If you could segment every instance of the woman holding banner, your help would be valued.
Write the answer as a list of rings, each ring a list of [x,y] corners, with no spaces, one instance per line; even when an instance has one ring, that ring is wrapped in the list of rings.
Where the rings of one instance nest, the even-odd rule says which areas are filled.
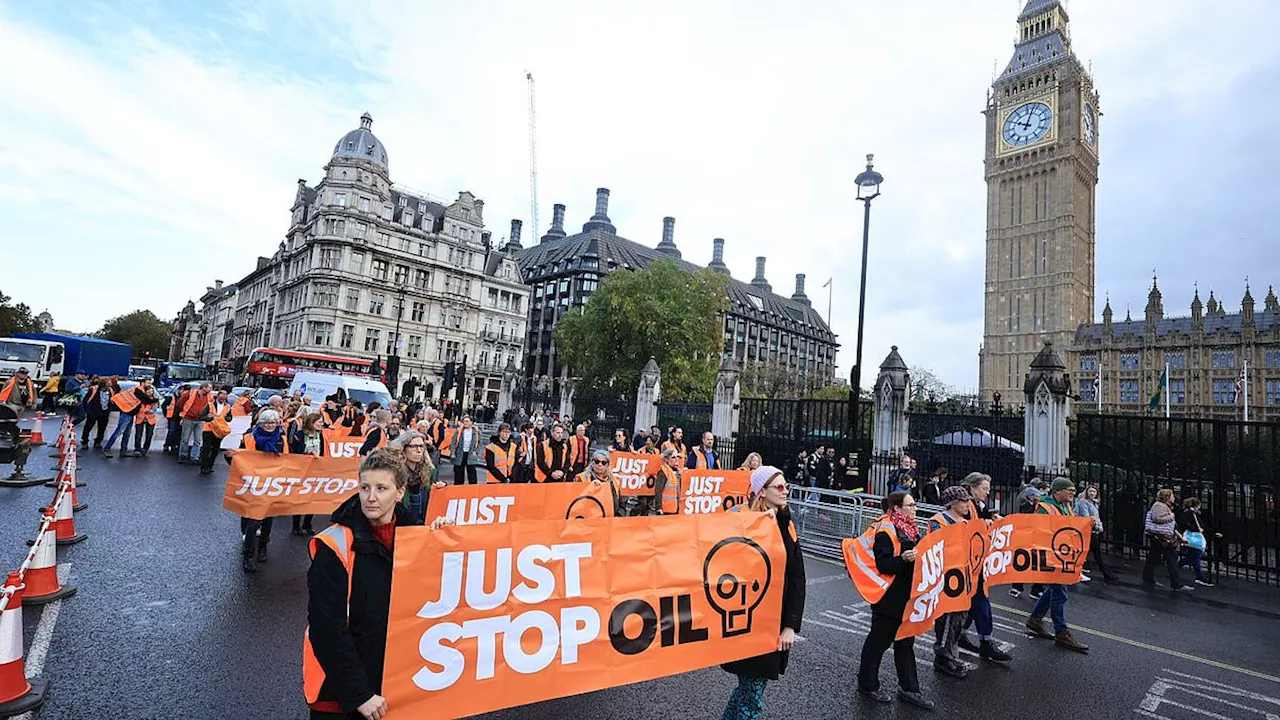
[[[685,463],[685,456],[679,449],[667,446],[661,453],[662,463],[653,477],[654,495],[650,500],[655,504],[655,511],[647,514],[670,515],[679,514],[679,500],[683,491],[681,473]]]
[[[308,627],[304,637],[303,671],[304,691],[312,720],[344,720],[348,718],[379,720],[389,709],[381,691],[388,622],[396,527],[422,524],[401,502],[407,489],[408,473],[398,454],[385,449],[372,452],[360,465],[358,494],[344,502],[331,516],[333,524],[310,539],[312,563],[308,573]]]
[[[786,671],[790,651],[801,626],[806,594],[806,583],[803,558],[788,506],[788,489],[785,475],[777,467],[765,466],[754,469],[751,476],[751,489],[750,510],[760,512],[768,512],[776,519],[786,553],[786,565],[783,580],[781,628],[776,651],[764,655],[724,664],[723,669],[738,676],[738,685],[732,692],[721,720],[755,720],[763,716],[763,695],[767,681],[776,680]]]
[[[423,522],[431,490],[445,487],[445,483],[436,480],[437,470],[430,458],[430,444],[425,436],[415,431],[408,431],[403,433],[388,445],[387,449],[399,455],[404,463],[407,471],[406,491],[404,501],[411,513],[419,523]]]
[[[877,524],[873,549],[876,572],[890,584],[878,600],[873,603],[870,629],[863,645],[856,692],[879,702],[891,702],[892,696],[881,689],[878,674],[883,654],[892,645],[899,684],[898,698],[906,703],[931,711],[935,703],[921,695],[914,651],[915,637],[895,640],[910,595],[916,557],[915,547],[921,535],[916,519],[916,502],[908,492],[896,491],[885,497],[884,506],[887,514]]]
[[[326,455],[326,444],[322,435],[323,417],[320,413],[310,413],[303,416],[295,428],[288,436],[289,450],[291,454],[304,454],[322,457]],[[292,534],[296,536],[314,536],[313,521],[313,514],[292,515]]]
[[[608,451],[603,449],[597,449],[592,455],[588,467],[575,477],[575,481],[584,482],[607,483],[611,490],[614,508],[613,516],[621,516],[621,504],[618,483],[610,468],[610,455]]]
[[[253,430],[244,434],[241,441],[241,447],[246,450],[280,455],[289,453],[288,441],[282,429],[279,414],[274,410],[266,409],[259,414],[256,425]],[[243,568],[244,572],[256,572],[255,562],[265,562],[267,558],[267,549],[273,522],[272,516],[259,520],[241,517]]]

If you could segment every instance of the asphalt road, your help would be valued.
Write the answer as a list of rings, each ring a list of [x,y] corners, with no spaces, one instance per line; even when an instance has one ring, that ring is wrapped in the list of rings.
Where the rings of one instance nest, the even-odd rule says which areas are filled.
[[[268,563],[251,576],[240,569],[238,519],[220,508],[223,477],[204,477],[158,452],[145,459],[106,459],[90,454],[81,461],[88,509],[76,515],[77,529],[90,535],[86,542],[58,551],[77,595],[24,614],[29,672],[38,668],[51,683],[49,701],[35,718],[306,718],[301,698],[300,639],[305,620],[306,542],[290,536],[287,520],[277,522]],[[930,647],[922,640],[916,645],[924,691],[937,701],[939,718],[1264,718],[1280,716],[1280,590],[1228,582],[1186,597],[1144,590],[1132,584],[1079,586],[1071,596],[1067,614],[1079,637],[1093,647],[1088,656],[1061,650],[1020,630],[1030,599],[1013,600],[997,588],[997,637],[1016,658],[1010,668],[981,664],[962,681],[933,674]],[[915,718],[930,714],[898,704],[880,706],[852,693],[868,613],[842,568],[814,557],[805,562],[809,583],[805,622],[788,675],[766,691],[767,718]],[[562,717],[588,719],[719,718],[734,679],[716,668],[485,715],[505,720]],[[37,525],[36,507],[53,496],[50,488],[0,489],[0,566],[16,568]],[[896,688],[890,654],[880,670],[887,689]],[[53,463],[45,450],[34,452],[31,470]],[[1122,569],[1131,580],[1138,572],[1132,564]]]

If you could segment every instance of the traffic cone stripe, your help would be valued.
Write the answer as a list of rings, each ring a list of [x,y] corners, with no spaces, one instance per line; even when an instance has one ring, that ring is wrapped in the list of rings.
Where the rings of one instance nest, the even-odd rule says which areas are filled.
[[[3,591],[8,598],[0,615],[0,704],[7,703],[22,697],[32,690],[32,685],[26,680],[23,659],[23,635],[21,605],[21,599],[23,586],[18,573],[9,573]]]

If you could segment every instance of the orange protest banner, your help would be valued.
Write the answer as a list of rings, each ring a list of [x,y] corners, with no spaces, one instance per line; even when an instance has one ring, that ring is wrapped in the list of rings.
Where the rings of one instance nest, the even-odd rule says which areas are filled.
[[[233,457],[224,495],[223,508],[241,516],[255,519],[300,514],[316,514],[327,515],[358,490],[359,458],[317,457],[306,455],[279,455],[241,450]]]
[[[683,470],[684,489],[680,514],[701,514],[729,510],[736,506],[745,504],[750,491],[750,470],[707,470]]]
[[[657,472],[661,462],[660,455],[615,451],[610,452],[611,470],[619,485],[619,494],[624,497],[633,496],[652,497],[656,489],[651,477]]]
[[[896,639],[914,637],[933,630],[935,620],[947,613],[969,610],[982,570],[987,548],[987,527],[984,520],[975,519],[942,527],[923,536],[916,546],[912,589]]]
[[[1007,516],[990,527],[990,546],[985,565],[987,586],[1015,583],[1072,584],[1079,582],[1083,565],[1088,555],[1093,524],[1090,518],[1036,514],[1018,514]]]
[[[420,527],[397,528],[383,688],[391,720],[414,718],[458,718],[690,671],[776,650],[781,620],[781,594],[786,558],[776,522],[764,514],[743,512],[695,516],[570,520],[448,527],[433,531]]]
[[[338,458],[352,458],[359,457],[359,450],[364,443],[364,438],[360,436],[351,436],[349,428],[338,427],[322,430],[322,436],[326,444],[326,453],[329,457]]]
[[[610,488],[604,483],[571,483],[455,485],[433,490],[429,499],[426,517],[430,520],[440,517],[446,517],[458,525],[495,524],[522,521],[553,520],[612,517],[614,508]]]

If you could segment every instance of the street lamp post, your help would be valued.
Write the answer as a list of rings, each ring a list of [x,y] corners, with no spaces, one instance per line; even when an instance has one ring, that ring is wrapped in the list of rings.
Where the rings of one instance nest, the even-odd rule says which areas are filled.
[[[857,189],[857,199],[864,203],[864,225],[862,243],[861,276],[859,288],[859,302],[855,357],[855,362],[852,372],[853,405],[852,409],[854,442],[860,442],[860,386],[862,363],[866,291],[871,201],[880,195],[880,186],[883,181],[882,175],[873,169],[873,155],[868,153],[866,169],[855,178]]]
[[[389,389],[393,397],[397,396],[399,361],[399,350],[401,342],[401,323],[407,290],[406,285],[399,285],[396,290],[398,298],[397,305],[397,313],[395,331],[395,338],[392,349],[392,355],[388,362],[387,378],[390,385]]]

